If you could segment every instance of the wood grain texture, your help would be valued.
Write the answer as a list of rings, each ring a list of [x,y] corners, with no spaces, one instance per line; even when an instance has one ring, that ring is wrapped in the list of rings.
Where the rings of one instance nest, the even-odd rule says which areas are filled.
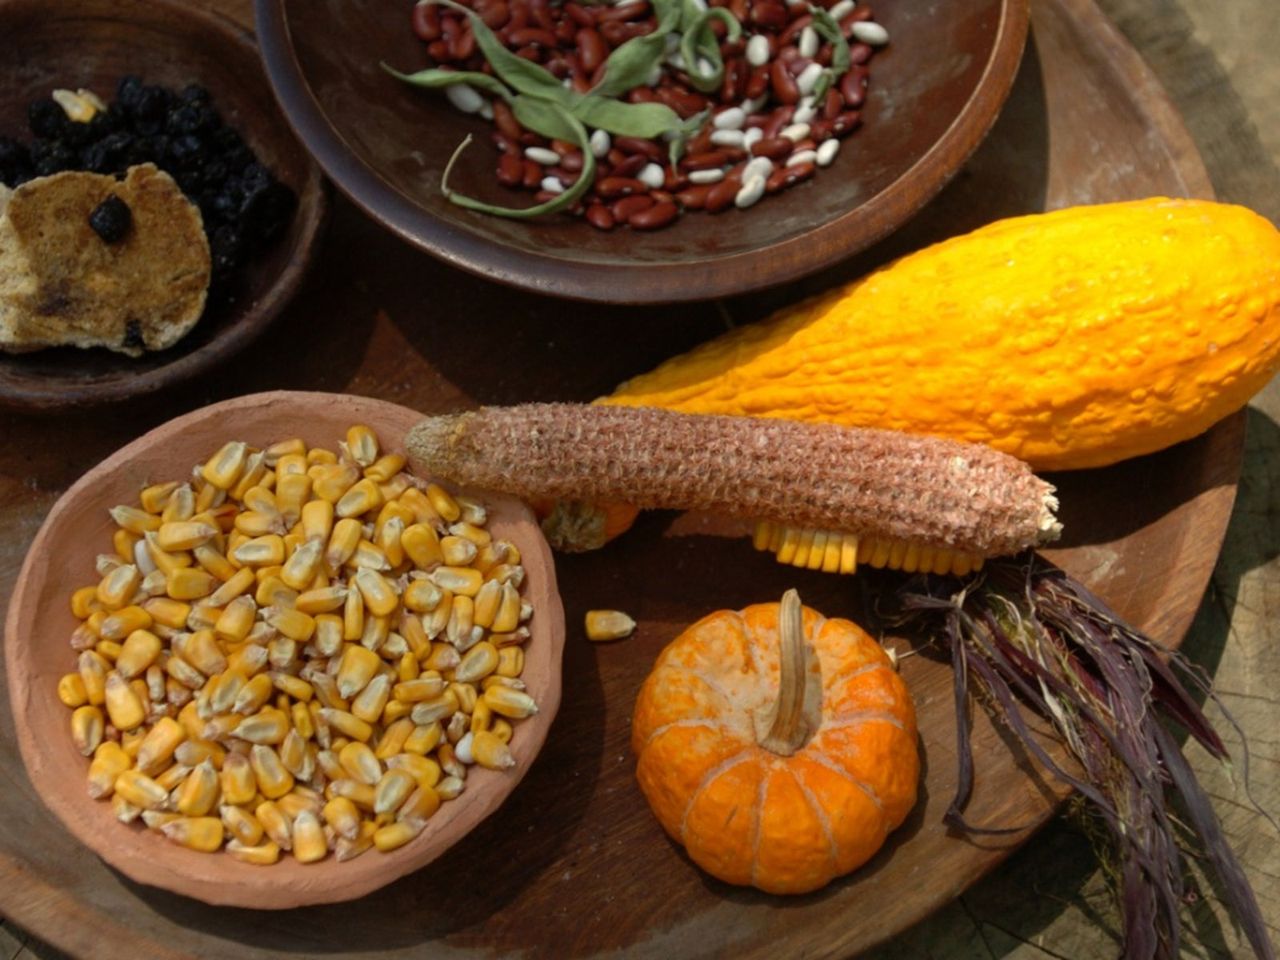
[[[926,865],[894,884],[892,853],[829,893],[785,906],[702,879],[661,835],[635,791],[624,735],[635,681],[660,647],[698,612],[771,595],[795,578],[725,539],[702,517],[651,516],[624,542],[595,557],[561,559],[559,566],[571,628],[586,606],[621,606],[642,621],[642,633],[625,643],[593,648],[571,629],[566,660],[566,702],[545,754],[504,810],[443,865],[450,882],[419,876],[397,883],[378,903],[378,925],[357,928],[350,915],[306,910],[285,927],[244,911],[213,911],[129,885],[54,833],[24,778],[0,763],[8,798],[0,845],[5,910],[76,954],[150,956],[252,956],[284,952],[353,955],[362,944],[389,956],[419,956],[430,939],[432,956],[505,955],[590,956],[627,941],[629,956],[764,955],[786,942],[788,955],[839,956],[870,941],[852,901],[869,892],[927,891],[935,904],[958,894],[1002,858],[1002,851],[981,849],[967,870]],[[531,296],[514,307],[490,286],[409,254],[347,208],[341,208],[316,280],[293,312],[262,341],[263,359],[171,394],[165,409],[139,404],[121,407],[108,423],[86,417],[60,420],[51,445],[49,422],[13,417],[0,421],[9,444],[0,461],[0,595],[6,596],[25,546],[57,492],[124,440],[172,414],[220,397],[278,385],[347,390],[391,398],[429,412],[524,399],[590,399],[623,377],[712,334],[723,322],[716,308],[590,310]],[[956,181],[906,231],[841,269],[851,271],[987,219],[1065,202],[1054,173],[1063,143],[1099,153],[1119,194],[1157,179],[1161,192],[1200,192],[1204,179],[1169,151],[1151,155],[1149,143],[1094,133],[1073,141],[1069,108],[1098,94],[1082,61],[1052,61],[1066,46],[1033,50],[995,134]],[[1099,891],[1078,837],[1059,831],[1041,836],[969,895],[894,941],[900,957],[1105,956],[1114,952]],[[1185,496],[1207,482],[1207,496],[1227,496],[1235,429],[1209,437],[1197,455],[1203,472],[1187,474],[1182,450],[1138,473],[1098,479],[1119,489],[1107,522],[1141,535],[1164,510],[1195,507]],[[1051,808],[1053,789],[1034,777],[1007,791],[987,768],[974,819]],[[950,704],[945,668],[921,656],[907,660],[921,710]],[[803,584],[817,606],[857,614],[862,588],[816,578]],[[1207,565],[1214,551],[1167,535],[1145,543],[1135,571],[1187,548]],[[900,844],[927,838],[945,801],[946,780],[941,777]],[[804,286],[727,304],[733,316],[752,316]],[[930,777],[952,769],[945,726],[929,746]],[[1068,909],[1043,890],[1060,880],[1082,893],[1080,909]],[[1135,617],[1159,608],[1158,598],[1128,594],[1115,600]],[[1079,93],[1056,100],[1045,93],[1054,69]],[[1167,593],[1189,614],[1199,590],[1171,583]],[[1269,519],[1261,532],[1263,557],[1273,556],[1280,537]],[[995,730],[979,731],[987,755],[1008,756]],[[20,841],[39,829],[50,843],[34,854]],[[1266,680],[1243,671],[1241,691],[1255,695]],[[531,928],[547,932],[543,947],[528,951]],[[324,339],[308,336],[318,315],[328,323]],[[0,757],[12,758],[12,740],[2,735]],[[810,282],[817,286],[839,278],[839,269]],[[899,924],[910,918],[910,904],[891,916]],[[1106,574],[1105,552],[1090,568]],[[458,884],[479,892],[450,897]]]

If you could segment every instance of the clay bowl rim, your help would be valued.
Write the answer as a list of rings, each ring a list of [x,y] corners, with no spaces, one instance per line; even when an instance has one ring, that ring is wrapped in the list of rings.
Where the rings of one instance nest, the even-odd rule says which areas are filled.
[[[480,231],[473,234],[442,221],[398,192],[351,150],[315,98],[294,47],[282,0],[254,0],[256,30],[267,74],[286,118],[336,186],[371,218],[408,243],[470,273],[523,290],[591,302],[633,304],[683,303],[742,294],[801,278],[844,260],[881,239],[912,217],[949,182],[989,132],[1013,86],[1030,26],[1030,0],[1000,0],[1000,20],[989,57],[970,97],[940,138],[893,182],[861,204],[790,239],[728,256],[610,264],[607,268],[507,246]]]
[[[0,408],[52,411],[73,407],[87,407],[152,394],[190,379],[233,358],[263,334],[295,296],[314,261],[329,212],[331,190],[313,156],[285,122],[278,103],[271,100],[257,107],[269,120],[259,124],[236,126],[257,154],[264,139],[296,140],[298,155],[305,165],[305,175],[297,191],[298,202],[290,228],[274,242],[281,245],[294,238],[288,260],[262,295],[251,300],[244,295],[223,320],[223,327],[206,343],[185,350],[181,340],[168,350],[174,357],[159,366],[133,373],[123,370],[99,382],[84,383],[73,379],[12,384],[0,376]],[[236,51],[237,58],[256,63],[266,87],[270,86],[254,36],[248,29],[216,11],[175,0],[150,0],[128,6],[132,14],[117,21],[138,20],[138,12],[155,20],[170,16],[191,22],[191,35],[201,37],[200,43]],[[55,5],[37,0],[0,0],[0,24],[21,8],[41,7],[42,16],[57,16],[77,8],[76,0],[59,0]],[[135,70],[145,72],[145,64]]]
[[[278,910],[358,898],[430,863],[462,839],[507,798],[531,767],[545,741],[561,700],[561,662],[566,631],[551,552],[530,509],[517,499],[488,492],[476,492],[490,508],[491,525],[518,544],[527,570],[526,595],[535,605],[525,671],[540,712],[518,723],[512,746],[518,765],[503,773],[472,766],[461,798],[443,804],[422,834],[400,849],[385,854],[375,850],[341,865],[331,856],[319,864],[302,865],[286,854],[270,868],[240,863],[224,853],[206,854],[179,847],[138,823],[126,825],[115,822],[109,802],[91,800],[83,786],[88,763],[70,742],[68,709],[56,697],[56,676],[74,669],[74,653],[64,644],[75,622],[65,602],[49,610],[50,601],[70,594],[66,581],[83,579],[63,562],[49,562],[58,542],[71,536],[83,542],[79,560],[91,559],[106,542],[109,519],[88,531],[83,520],[115,504],[134,502],[140,482],[160,479],[138,473],[166,462],[179,465],[172,475],[181,476],[210,443],[192,429],[215,423],[211,436],[226,439],[235,433],[254,443],[267,439],[253,432],[270,430],[275,439],[298,435],[333,447],[342,434],[330,437],[332,428],[362,421],[375,428],[387,449],[401,449],[403,434],[423,415],[408,408],[372,398],[314,392],[273,391],[223,401],[172,419],[134,440],[91,468],[57,500],[35,536],[15,583],[5,623],[4,650],[16,740],[34,792],[76,838],[109,865],[133,880],[216,905]],[[58,652],[43,670],[33,665],[26,651],[38,638]],[[229,427],[239,418],[247,425],[242,432]]]

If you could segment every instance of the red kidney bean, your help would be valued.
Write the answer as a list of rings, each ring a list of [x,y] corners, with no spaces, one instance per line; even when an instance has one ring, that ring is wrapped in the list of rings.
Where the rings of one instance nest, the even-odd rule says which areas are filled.
[[[554,76],[558,79],[562,80],[570,75],[570,67],[562,55],[558,53],[548,56],[545,65],[546,69]]]
[[[536,188],[541,182],[544,175],[542,166],[533,160],[525,159],[523,162],[523,172],[522,185],[527,188]]]
[[[628,159],[628,155],[617,147],[613,146],[607,153],[604,158],[607,163],[612,166],[617,166],[623,163]]]
[[[685,91],[674,87],[661,87],[656,90],[658,100],[673,109],[681,119],[687,119],[694,116],[708,107],[708,99],[700,94]]]
[[[757,0],[752,4],[749,16],[750,22],[758,26],[781,31],[788,23],[788,14],[783,4],[774,2],[770,0]]]
[[[599,203],[593,203],[587,206],[585,213],[585,218],[593,227],[605,231],[612,230],[616,223],[615,218],[607,207]]]
[[[556,177],[567,187],[571,185],[577,181],[581,174],[581,170],[576,171],[572,171],[560,164],[559,166],[551,167],[546,170],[546,175]]]
[[[764,156],[776,161],[789,156],[793,148],[793,144],[791,140],[781,137],[761,139],[751,146],[751,152],[753,156]]]
[[[610,205],[610,211],[618,221],[629,222],[631,217],[653,206],[654,202],[652,198],[645,194],[639,194],[620,199]]]
[[[600,23],[598,30],[608,43],[612,46],[618,46],[630,39],[651,33],[655,26],[652,21],[630,22],[611,21]]]
[[[803,29],[811,24],[813,20],[812,15],[807,14],[790,21],[778,38],[778,43],[784,46],[796,41]]]
[[[616,199],[634,194],[647,192],[647,186],[640,181],[633,178],[610,175],[599,180],[596,184],[596,191],[601,198],[608,199]]]
[[[442,38],[450,42],[462,29],[462,24],[457,15],[450,11],[442,15],[440,23],[441,33]]]
[[[723,149],[728,162],[733,163],[746,159],[750,155],[747,150],[734,147],[725,147]]]
[[[571,84],[576,93],[587,94],[593,85],[591,78],[583,73],[579,72],[571,74]]]
[[[777,193],[784,189],[789,185],[788,178],[790,168],[784,167],[779,167],[767,178],[765,187],[766,193],[771,194]]]
[[[861,106],[865,100],[865,88],[862,78],[851,69],[840,81],[839,90],[846,107],[855,109]]]
[[[653,141],[646,139],[619,135],[613,138],[613,146],[627,154],[642,154],[656,161],[661,161],[664,156],[663,148]]]
[[[649,196],[657,203],[670,202],[674,202],[675,198],[671,191],[664,189],[656,189],[650,191]]]
[[[853,22],[864,21],[872,19],[874,15],[874,11],[869,5],[863,4],[859,4],[849,16]]]
[[[515,50],[515,55],[535,63],[540,63],[543,56],[542,48],[538,45],[528,45]]]
[[[811,137],[796,142],[793,147],[793,153],[805,150],[811,150],[816,149],[816,141]]]
[[[552,139],[549,144],[549,148],[558,154],[562,157],[579,149],[575,143],[556,139]]]
[[[693,155],[704,153],[715,149],[711,141],[711,137],[713,130],[709,126],[689,140],[686,145],[686,154]]]
[[[841,111],[843,107],[843,100],[839,91],[834,88],[829,88],[825,96],[822,108],[822,119],[829,121],[834,119]]]
[[[746,62],[739,59],[733,59],[725,63],[723,78],[720,93],[720,100],[724,103],[733,103],[740,98],[739,87],[744,85],[743,80],[746,70]]]
[[[411,20],[413,32],[421,41],[430,42],[439,39],[441,35],[440,8],[434,4],[417,4],[413,10]]]
[[[849,45],[849,51],[850,61],[852,65],[861,65],[866,63],[871,57],[873,53],[873,48],[868,44],[859,42]]]
[[[770,80],[770,67],[767,63],[758,67],[753,68],[746,84],[745,93],[748,98],[754,99],[762,95],[769,88]]]
[[[450,59],[449,48],[449,42],[442,39],[438,39],[428,44],[427,48],[427,52],[430,58],[436,62],[445,62]]]
[[[648,157],[642,154],[634,154],[627,157],[620,162],[613,165],[609,173],[613,177],[632,178],[651,162]]]
[[[575,35],[575,40],[583,69],[589,73],[594,72],[604,61],[608,54],[607,46],[602,36],[594,28],[581,28]]]
[[[679,209],[675,202],[668,200],[657,202],[647,209],[631,215],[628,219],[628,225],[634,229],[643,230],[652,230],[666,227],[678,217]]]
[[[504,153],[520,156],[522,151],[518,141],[508,137],[500,131],[496,130],[491,133],[491,138],[497,148]]]
[[[832,132],[836,137],[844,136],[852,132],[860,125],[860,113],[857,111],[846,111],[838,116],[832,123]]]
[[[611,7],[605,6],[598,9],[597,16],[597,23],[601,24],[611,21],[634,21],[646,16],[650,13],[650,4],[645,0],[631,0],[631,2],[623,2]]]
[[[540,27],[549,31],[554,30],[555,21],[550,8],[550,0],[529,0],[530,18]]]
[[[796,104],[800,97],[799,90],[795,78],[788,69],[785,61],[778,59],[773,62],[770,71],[770,81],[775,98],[782,104]]]
[[[679,165],[682,170],[689,171],[694,171],[720,168],[728,162],[728,157],[726,152],[722,150],[713,150],[695,154],[691,153],[682,158]]]
[[[558,42],[553,32],[549,30],[535,27],[528,27],[510,32],[508,41],[515,46],[523,46],[531,44],[537,44],[547,48],[554,48],[558,46]]]
[[[642,86],[633,89],[627,93],[627,98],[628,102],[635,103],[642,103],[657,102],[657,94],[650,88]]]
[[[500,156],[497,168],[497,180],[505,186],[516,186],[522,183],[524,176],[524,163],[519,156],[508,153],[504,153]]]
[[[546,203],[554,199],[560,195],[556,192],[544,190],[539,190],[534,195],[534,199],[536,204]]]
[[[708,195],[714,185],[709,184],[691,186],[678,192],[677,199],[687,210],[702,210],[706,204]]]
[[[728,0],[728,8],[735,18],[741,23],[746,22],[748,15],[748,4],[747,0]]]
[[[576,150],[563,156],[560,165],[562,169],[576,175],[584,168],[584,156],[580,150]]]
[[[511,141],[518,140],[523,130],[510,108],[501,98],[495,98],[492,103],[494,114],[494,124],[499,133]]]
[[[470,28],[466,27],[450,44],[450,52],[455,60],[465,60],[473,55],[476,50],[476,39]]]
[[[788,64],[800,57],[800,53],[798,47],[794,45],[780,47],[776,53],[771,55],[771,59],[780,60]]]
[[[825,119],[817,119],[812,122],[810,128],[811,138],[819,144],[832,136],[832,132],[833,122]]]
[[[797,56],[786,61],[787,69],[793,76],[798,77],[813,62],[811,59],[802,57],[797,54]]]
[[[482,3],[477,0],[475,9],[483,22],[491,29],[496,30],[505,25],[510,18],[510,10],[505,0],[490,0],[490,2]]]
[[[673,194],[683,189],[688,186],[688,181],[684,173],[677,170],[675,171],[668,168],[664,172],[664,181],[662,190],[658,191],[651,191],[651,195],[662,193]]]
[[[771,112],[768,121],[761,127],[764,141],[776,138],[780,135],[781,130],[790,124],[794,111],[794,107],[781,107]]]
[[[741,56],[745,51],[746,41],[740,37],[737,41],[724,40],[720,45],[721,58],[726,61],[733,57]]]
[[[567,15],[577,24],[581,27],[591,28],[595,26],[596,18],[594,11],[590,9],[570,0],[562,6]]]
[[[530,21],[530,13],[527,0],[510,0],[510,19],[505,29],[510,30],[522,29],[528,25]]]
[[[728,177],[718,183],[712,185],[707,195],[704,208],[711,213],[717,213],[732,206],[737,193],[741,188],[741,184],[737,177]]]

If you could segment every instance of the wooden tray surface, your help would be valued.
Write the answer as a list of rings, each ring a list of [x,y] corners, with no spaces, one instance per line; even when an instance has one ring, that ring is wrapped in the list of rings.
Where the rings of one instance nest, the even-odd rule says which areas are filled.
[[[926,769],[921,801],[907,822],[866,868],[812,896],[783,900],[721,884],[702,875],[663,834],[635,786],[627,735],[635,693],[659,650],[685,625],[711,610],[776,598],[790,584],[825,614],[861,618],[869,598],[866,579],[795,573],[777,565],[711,518],[652,514],[626,537],[594,555],[558,558],[568,628],[562,708],[541,757],[501,810],[433,866],[354,903],[280,913],[215,908],[128,882],[67,837],[30,789],[8,723],[0,726],[0,913],[67,951],[97,958],[416,957],[783,956],[846,957],[888,938],[959,894],[1046,820],[1061,797],[978,711],[973,721],[978,784],[968,812],[974,822],[1027,828],[997,840],[949,835],[940,822],[954,785],[954,734],[949,665],[928,656],[910,656],[902,666],[919,708]],[[409,249],[340,202],[318,267],[300,299],[240,364],[162,398],[59,419],[0,415],[0,597],[7,597],[27,546],[54,498],[92,464],[164,419],[213,400],[269,388],[345,390],[436,412],[478,403],[588,399],[738,320],[928,243],[1000,217],[1078,203],[1153,195],[1211,196],[1206,171],[1171,106],[1136,55],[1088,0],[1034,0],[1032,41],[1010,101],[988,142],[943,194],[899,234],[848,264],[790,288],[745,300],[671,308],[604,308],[531,297],[462,274]],[[1069,539],[1051,555],[1162,641],[1180,642],[1209,577],[1230,514],[1242,452],[1243,417],[1237,415],[1194,442],[1111,469],[1059,476]],[[637,635],[622,643],[592,646],[581,633],[581,615],[590,607],[625,608],[641,622]],[[247,19],[247,4],[228,0],[228,9]]]

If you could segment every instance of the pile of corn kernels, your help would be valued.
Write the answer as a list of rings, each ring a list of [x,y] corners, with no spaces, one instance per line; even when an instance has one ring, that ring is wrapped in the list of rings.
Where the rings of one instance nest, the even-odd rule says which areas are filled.
[[[115,552],[98,556],[99,583],[74,591],[70,607],[81,623],[70,639],[79,663],[59,681],[58,696],[70,709],[74,744],[90,760],[89,795],[111,803],[121,822],[140,820],[176,843],[202,852],[223,849],[245,863],[274,864],[285,850],[304,863],[396,849],[420,834],[441,803],[463,793],[468,767],[511,768],[512,721],[537,712],[521,678],[531,607],[519,594],[525,574],[516,545],[490,536],[484,506],[408,475],[403,455],[382,453],[373,430],[357,424],[336,453],[293,439],[258,450],[230,441],[192,472],[191,480],[147,485],[138,505],[113,508]]]

